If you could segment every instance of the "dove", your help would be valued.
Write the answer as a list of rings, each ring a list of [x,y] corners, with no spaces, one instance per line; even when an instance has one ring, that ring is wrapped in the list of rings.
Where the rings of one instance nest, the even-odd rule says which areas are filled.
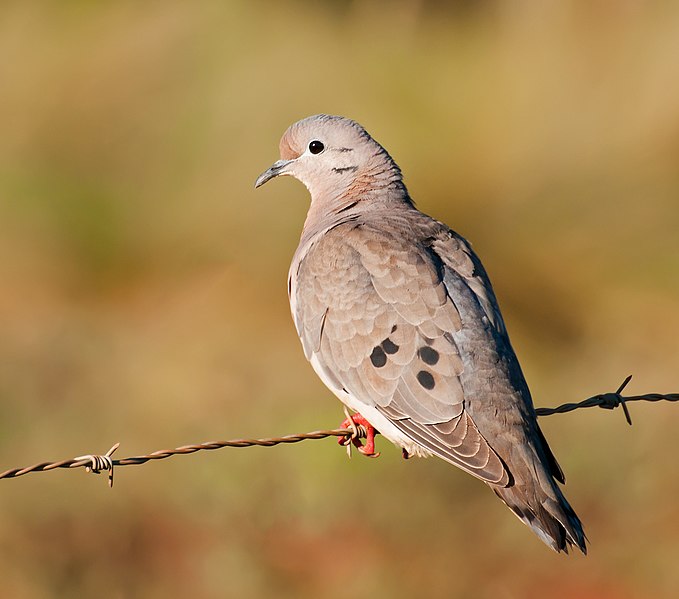
[[[375,456],[375,434],[379,433],[402,450],[404,457],[439,457],[486,483],[520,520],[530,527],[543,542],[559,553],[575,546],[586,554],[586,539],[580,520],[556,483],[565,483],[564,474],[539,427],[529,388],[509,339],[496,297],[483,265],[467,241],[444,224],[419,211],[408,193],[400,169],[386,150],[359,123],[343,117],[320,114],[293,123],[280,139],[280,159],[257,178],[255,188],[278,176],[291,176],[304,183],[312,199],[289,273],[288,288],[292,316],[306,357],[321,380],[353,413],[342,426],[362,425],[366,439],[365,446],[356,438],[351,439],[365,455]]]

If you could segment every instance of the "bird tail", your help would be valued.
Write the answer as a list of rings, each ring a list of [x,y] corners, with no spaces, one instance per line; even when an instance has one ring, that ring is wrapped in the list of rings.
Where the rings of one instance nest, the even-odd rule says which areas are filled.
[[[518,518],[531,528],[542,541],[557,552],[567,552],[571,546],[577,547],[583,554],[587,553],[586,539],[581,522],[554,479],[554,475],[564,483],[563,475],[547,446],[548,458],[553,473],[549,473],[543,461],[533,454],[530,463],[523,461],[522,467],[513,464],[513,479],[507,487],[491,486],[493,490]]]

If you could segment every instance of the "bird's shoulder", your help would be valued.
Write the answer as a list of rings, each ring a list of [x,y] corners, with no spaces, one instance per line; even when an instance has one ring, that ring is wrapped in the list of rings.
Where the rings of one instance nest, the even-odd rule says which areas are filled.
[[[343,261],[355,260],[359,257],[368,258],[368,263],[386,261],[397,263],[401,261],[418,261],[418,257],[440,251],[450,266],[466,274],[473,274],[474,267],[469,257],[470,247],[466,241],[443,223],[432,218],[409,206],[405,206],[400,209],[367,210],[341,219],[312,236],[304,236],[299,248],[297,259],[302,268],[335,267]]]
[[[445,224],[409,206],[396,210],[374,210],[355,215],[330,227],[310,243],[304,253],[297,261],[294,276],[304,275],[314,279],[330,279],[335,283],[342,277],[349,277],[365,285],[385,277],[393,278],[395,272],[403,273],[399,280],[410,287],[431,286],[443,282],[451,293],[460,283],[472,292],[475,305],[501,335],[506,335],[506,328],[488,275],[481,261],[467,240]]]

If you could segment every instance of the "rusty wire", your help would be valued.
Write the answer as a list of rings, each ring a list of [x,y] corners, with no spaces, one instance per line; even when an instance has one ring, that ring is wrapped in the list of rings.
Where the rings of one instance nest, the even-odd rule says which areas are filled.
[[[109,471],[109,486],[113,486],[113,471],[115,466],[141,465],[150,461],[165,459],[177,455],[185,455],[205,450],[215,450],[227,447],[248,447],[257,446],[268,447],[330,437],[343,437],[347,439],[365,437],[365,430],[361,425],[351,429],[343,428],[260,439],[242,439],[208,442],[182,446],[172,449],[155,451],[149,454],[118,459],[112,459],[112,454],[119,447],[118,442],[104,455],[86,455],[54,462],[41,462],[28,467],[11,469],[0,473],[0,479],[11,479],[33,472],[43,472],[56,469],[85,467],[87,471],[98,474],[103,471]],[[597,407],[612,409],[622,406],[628,424],[632,424],[627,404],[633,401],[647,401],[651,402],[664,401],[679,402],[679,393],[665,394],[655,393],[625,397],[620,394],[632,378],[630,374],[615,392],[596,395],[577,403],[566,403],[554,408],[536,408],[536,415],[541,416],[570,412],[580,408]]]

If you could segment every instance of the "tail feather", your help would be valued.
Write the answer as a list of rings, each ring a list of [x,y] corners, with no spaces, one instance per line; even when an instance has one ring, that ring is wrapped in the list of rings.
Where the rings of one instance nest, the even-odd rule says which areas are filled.
[[[542,541],[556,551],[568,553],[570,546],[578,548],[583,554],[587,553],[586,539],[581,522],[555,481],[539,461],[533,463],[530,471],[525,463],[525,472],[513,465],[513,479],[507,487],[491,486],[494,491],[519,519],[529,526]]]

